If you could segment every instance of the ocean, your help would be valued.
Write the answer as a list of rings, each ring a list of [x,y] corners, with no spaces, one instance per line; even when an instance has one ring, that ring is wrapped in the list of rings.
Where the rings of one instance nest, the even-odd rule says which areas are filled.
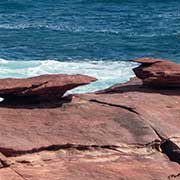
[[[96,77],[98,81],[86,86],[77,89],[76,92],[84,92],[93,91],[105,88],[114,84],[127,81],[129,78],[134,76],[132,68],[138,65],[127,61],[127,60],[143,57],[152,57],[172,60],[177,63],[180,63],[180,0],[152,0],[150,1],[144,0],[51,0],[0,0],[0,78],[14,77],[19,78],[23,78],[43,74],[61,73],[72,74],[84,74]]]

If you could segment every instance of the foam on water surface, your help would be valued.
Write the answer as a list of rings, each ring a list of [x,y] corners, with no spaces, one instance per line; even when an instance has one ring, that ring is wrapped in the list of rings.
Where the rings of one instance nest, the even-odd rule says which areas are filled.
[[[16,78],[23,78],[35,76],[43,74],[82,74],[92,76],[97,78],[99,80],[88,85],[77,88],[71,92],[75,93],[90,92],[106,88],[114,84],[124,82],[128,80],[129,78],[134,76],[132,68],[136,66],[137,64],[129,62],[123,61],[94,61],[90,60],[78,61],[65,61],[45,60],[39,61],[35,60],[29,61],[8,61],[0,58],[0,78],[7,78],[11,77]]]

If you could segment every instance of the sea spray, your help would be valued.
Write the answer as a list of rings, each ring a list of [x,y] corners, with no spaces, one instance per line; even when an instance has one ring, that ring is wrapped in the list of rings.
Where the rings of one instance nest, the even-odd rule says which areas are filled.
[[[89,92],[99,90],[105,88],[114,84],[127,81],[129,78],[135,76],[131,69],[137,65],[137,64],[131,62],[123,61],[101,61],[103,60],[97,61],[88,60],[80,61],[64,61],[46,60],[38,61],[40,60],[24,61],[20,60],[16,61],[13,61],[1,59],[0,62],[0,78],[7,78],[11,77],[16,78],[23,78],[35,76],[43,74],[82,74],[91,76],[95,77],[99,80],[89,85],[80,87],[72,91],[75,93]]]

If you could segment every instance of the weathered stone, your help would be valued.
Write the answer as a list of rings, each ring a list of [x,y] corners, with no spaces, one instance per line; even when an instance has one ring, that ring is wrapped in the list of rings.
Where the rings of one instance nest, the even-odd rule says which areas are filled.
[[[128,148],[121,152],[109,151],[110,152],[97,151],[71,152],[56,152],[57,156],[53,159],[45,161],[38,161],[37,158],[42,154],[35,154],[30,156],[34,161],[30,164],[25,164],[19,163],[12,167],[13,171],[14,170],[25,179],[36,180],[42,180],[46,179],[57,180],[97,180],[95,179],[102,180],[161,180],[174,180],[173,175],[176,176],[179,171],[179,165],[168,160],[165,156],[160,153],[149,150],[145,151],[140,149],[138,153],[131,151]],[[1,171],[0,169],[0,177],[3,177]],[[11,178],[12,176],[17,177],[10,173]],[[3,175],[6,176],[5,172]]]
[[[109,179],[116,180],[159,180],[178,179],[180,170],[179,164],[180,158],[180,134],[179,130],[180,124],[180,92],[178,88],[168,89],[152,89],[142,85],[141,79],[133,78],[127,83],[115,85],[107,89],[94,93],[89,93],[69,96],[60,102],[51,102],[47,103],[19,105],[10,103],[0,104],[0,123],[2,128],[0,132],[0,152],[4,154],[11,162],[10,167],[0,169],[0,179],[12,179],[41,180],[45,179],[60,180],[79,180],[83,179],[92,180],[96,179],[103,180]]]
[[[141,59],[137,59],[133,61],[136,62],[140,63],[142,64],[138,67],[133,69],[137,77],[143,80],[143,84],[146,85],[153,87],[160,88],[176,87],[180,87],[180,65],[166,60],[156,59],[147,58],[143,58]]]
[[[35,77],[23,79],[16,79],[12,78],[2,79],[0,81],[0,97],[4,98],[7,101],[22,101],[29,102],[42,101],[46,101],[58,99],[64,95],[66,91],[72,89],[81,85],[85,85],[90,83],[91,82],[96,80],[95,78],[83,75],[67,75],[59,74],[57,75],[43,75]]]

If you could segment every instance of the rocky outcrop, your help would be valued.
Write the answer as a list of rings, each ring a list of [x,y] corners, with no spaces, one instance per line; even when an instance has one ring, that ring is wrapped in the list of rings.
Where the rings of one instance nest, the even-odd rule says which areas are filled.
[[[71,95],[64,97],[63,101],[54,101],[42,102],[38,104],[12,104],[12,102],[0,104],[0,122],[1,126],[0,137],[0,179],[11,180],[42,180],[46,179],[57,180],[92,180],[96,179],[103,180],[126,180],[172,180],[180,178],[180,133],[179,129],[180,109],[180,92],[178,88],[162,89],[152,89],[143,85],[141,80],[137,78],[132,78],[129,82],[122,84],[118,84],[106,89],[94,93],[90,93],[75,95]]]
[[[83,75],[66,75],[61,74],[57,75],[43,75],[35,77],[24,79],[13,79],[15,78],[1,79],[0,82],[0,97],[4,98],[7,101],[22,101],[29,102],[44,101],[55,100],[61,98],[68,90],[72,89],[81,85],[85,85],[96,80],[95,78]]]
[[[153,87],[159,88],[180,87],[180,65],[178,64],[176,64],[170,61],[158,59],[144,58],[140,58],[142,59],[137,59],[133,61],[142,64],[138,67],[133,69],[137,77],[143,80],[143,84],[146,85]]]

